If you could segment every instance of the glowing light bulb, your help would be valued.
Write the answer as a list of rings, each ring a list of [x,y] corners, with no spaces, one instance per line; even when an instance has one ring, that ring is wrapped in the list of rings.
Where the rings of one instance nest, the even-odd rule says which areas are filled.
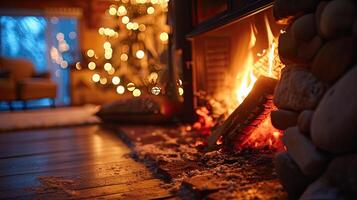
[[[130,91],[134,91],[135,89],[135,84],[133,83],[128,83],[127,85],[127,89]]]
[[[105,78],[100,78],[100,81],[99,82],[103,85],[107,84],[107,79]]]
[[[77,62],[75,66],[77,70],[81,70],[82,68],[80,62]]]
[[[179,86],[178,91],[180,96],[182,96],[184,93],[184,89],[180,87]]]
[[[94,50],[93,49],[89,49],[87,52],[87,56],[89,57],[93,57],[95,54]]]
[[[96,68],[96,64],[94,62],[90,62],[88,63],[88,67],[90,70],[94,70]]]
[[[139,31],[145,31],[146,30],[146,26],[144,24],[140,24],[139,27]]]
[[[133,92],[133,96],[135,97],[139,97],[141,95],[141,91],[139,89],[135,89]]]
[[[102,27],[98,29],[98,33],[101,35],[105,34],[104,33],[104,30],[106,30]]]
[[[131,22],[130,22],[126,24],[126,28],[129,30],[133,29],[134,28],[134,24]]]
[[[159,95],[161,91],[161,88],[156,86],[151,89],[151,93],[155,95]]]
[[[121,80],[120,79],[118,76],[114,76],[112,79],[112,83],[115,85],[119,85]]]
[[[135,22],[134,21],[132,29],[135,30],[137,30],[139,28],[139,24]]]
[[[147,8],[147,13],[149,14],[153,14],[155,11],[154,7],[151,6]]]
[[[101,81],[100,80],[100,75],[96,73],[92,75],[92,81],[97,82]]]
[[[118,16],[122,16],[127,14],[127,10],[126,10],[125,6],[121,5],[123,6],[119,6],[117,13]]]
[[[144,58],[145,54],[143,50],[139,50],[136,52],[136,56],[139,60],[140,59]]]
[[[109,14],[113,16],[117,14],[117,11],[115,7],[113,6],[112,5],[109,9]]]
[[[108,60],[112,58],[112,54],[110,53],[105,53],[104,57]]]
[[[127,61],[128,59],[128,55],[124,53],[123,54],[122,53],[120,57],[121,61]]]
[[[128,24],[130,20],[128,16],[124,16],[124,18],[123,16],[121,20],[123,24]]]
[[[123,94],[125,92],[125,88],[123,86],[119,85],[116,89],[117,93],[119,94]]]
[[[159,37],[160,37],[160,40],[163,41],[167,41],[169,38],[168,33],[164,32],[162,32]]]
[[[150,72],[149,79],[150,82],[155,82],[158,78],[158,74],[156,72],[152,72],[151,74]]]
[[[111,48],[111,43],[107,41],[107,43],[106,41],[103,45],[104,49]]]
[[[113,68],[111,68],[108,72],[109,75],[113,75],[115,73],[115,69]]]
[[[105,71],[109,71],[112,67],[113,66],[109,63],[105,63],[104,65],[104,69]]]

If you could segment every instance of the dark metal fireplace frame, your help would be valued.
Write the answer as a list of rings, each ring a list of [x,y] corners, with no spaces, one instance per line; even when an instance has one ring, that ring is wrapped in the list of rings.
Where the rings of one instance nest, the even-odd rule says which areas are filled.
[[[240,0],[239,2],[236,0],[227,0],[227,9],[226,11],[215,16],[199,24],[188,34],[185,36],[189,39],[193,37],[215,29],[226,26],[240,19],[243,19],[272,6],[274,0]],[[197,3],[193,3],[193,11],[197,10]]]

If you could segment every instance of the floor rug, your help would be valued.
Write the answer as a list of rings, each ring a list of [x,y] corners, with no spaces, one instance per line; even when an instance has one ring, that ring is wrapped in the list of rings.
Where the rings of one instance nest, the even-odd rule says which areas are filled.
[[[0,132],[22,130],[41,128],[61,127],[66,126],[82,125],[99,123],[101,121],[94,115],[98,110],[100,106],[89,105],[78,107],[51,108],[32,110],[23,111],[5,112],[0,112]]]

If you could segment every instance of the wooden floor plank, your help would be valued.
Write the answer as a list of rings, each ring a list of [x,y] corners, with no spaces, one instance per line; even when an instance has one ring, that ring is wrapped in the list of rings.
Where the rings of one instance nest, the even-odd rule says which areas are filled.
[[[147,199],[148,195],[152,198],[163,198],[172,196],[168,190],[159,187],[163,183],[158,179],[154,178],[153,174],[143,165],[138,163],[128,156],[130,150],[116,135],[109,131],[104,130],[97,126],[91,126],[75,127],[55,129],[50,129],[3,133],[0,134],[0,199],[63,199],[72,198],[76,199],[95,198],[101,197],[105,199],[117,199],[120,197],[139,197],[136,199]],[[147,191],[142,193],[136,193],[136,191],[143,191]]]

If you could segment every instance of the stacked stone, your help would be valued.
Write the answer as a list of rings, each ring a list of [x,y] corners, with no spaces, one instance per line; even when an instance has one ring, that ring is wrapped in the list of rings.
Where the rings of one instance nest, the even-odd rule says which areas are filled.
[[[353,123],[357,123],[357,58],[357,2],[353,0],[275,0],[273,9],[274,17],[278,23],[287,25],[285,31],[280,35],[278,48],[281,61],[286,65],[282,72],[281,78],[275,90],[274,102],[278,109],[271,114],[272,123],[277,129],[286,130],[282,139],[288,151],[276,155],[275,164],[283,185],[287,191],[290,199],[333,199],[357,194],[357,126]]]

